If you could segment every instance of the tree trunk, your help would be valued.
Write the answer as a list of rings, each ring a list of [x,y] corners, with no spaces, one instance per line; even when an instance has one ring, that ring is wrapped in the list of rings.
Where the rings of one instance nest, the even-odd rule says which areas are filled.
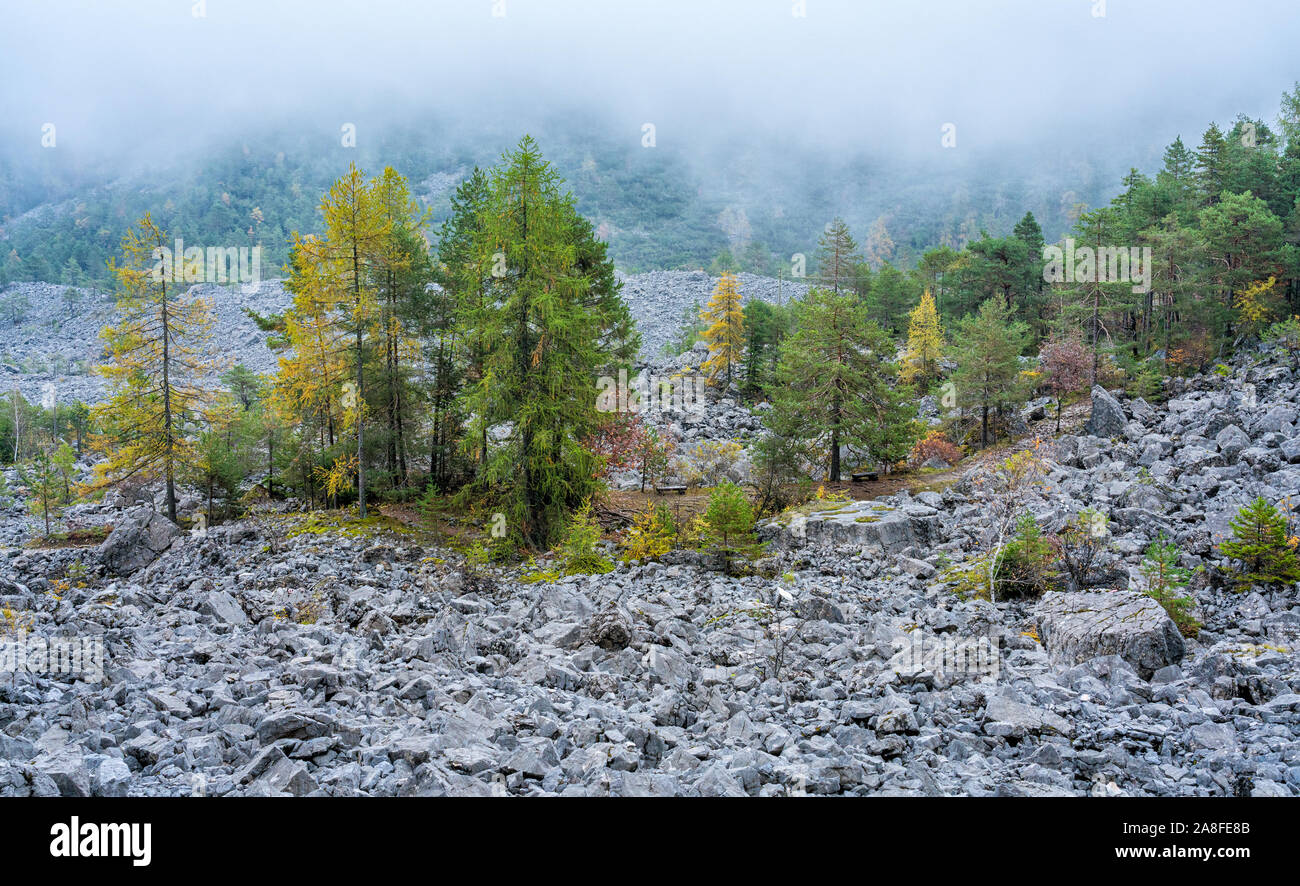
[[[359,517],[364,520],[366,515],[364,456],[363,375],[362,328],[359,320],[356,332],[357,364],[356,368],[357,428],[357,482]]]
[[[839,482],[841,469],[840,460],[839,429],[838,425],[832,429],[831,442],[830,465],[830,482]]]
[[[164,461],[166,484],[166,503],[168,520],[177,523],[177,513],[174,480],[174,448],[173,425],[170,394],[170,331],[165,282],[162,282],[160,293],[161,330],[163,342],[162,364],[163,378],[162,382],[164,433]]]

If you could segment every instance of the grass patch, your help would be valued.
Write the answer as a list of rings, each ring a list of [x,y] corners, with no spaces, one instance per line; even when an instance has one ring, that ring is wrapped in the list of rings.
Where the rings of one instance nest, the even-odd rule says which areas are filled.
[[[47,536],[41,536],[30,540],[25,546],[30,549],[47,549],[73,547],[85,547],[96,546],[103,542],[111,532],[112,527],[107,525],[78,527],[63,531],[52,532]]]
[[[334,534],[352,538],[370,538],[386,533],[404,536],[417,536],[418,532],[400,521],[381,513],[370,514],[364,520],[353,512],[331,511],[309,512],[301,517],[293,514],[286,518],[291,524],[286,533],[286,538],[290,539],[305,535],[320,536]]]

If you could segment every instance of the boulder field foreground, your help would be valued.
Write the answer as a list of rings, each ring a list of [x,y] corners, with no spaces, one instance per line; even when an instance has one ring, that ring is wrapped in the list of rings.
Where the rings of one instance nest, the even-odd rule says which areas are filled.
[[[1300,795],[1300,607],[1295,586],[1237,590],[1216,547],[1236,510],[1259,494],[1275,502],[1300,491],[1299,377],[1285,361],[1257,357],[1224,376],[1179,381],[1164,405],[1097,391],[1087,434],[1048,441],[1045,484],[1025,493],[1023,504],[1050,533],[1087,506],[1109,515],[1109,535],[1094,587],[997,604],[954,595],[949,575],[985,548],[989,509],[971,472],[941,490],[813,507],[759,527],[770,548],[759,574],[729,578],[690,554],[599,575],[524,582],[519,569],[468,571],[461,557],[399,523],[265,512],[197,534],[178,531],[148,507],[114,500],[74,508],[77,520],[116,527],[99,548],[25,549],[19,505],[3,517],[0,597],[27,649],[77,647],[85,655],[79,673],[21,669],[0,681],[0,795],[893,795]],[[1142,551],[1161,533],[1177,544],[1192,581],[1201,635],[1184,639],[1156,602],[1140,593]]]

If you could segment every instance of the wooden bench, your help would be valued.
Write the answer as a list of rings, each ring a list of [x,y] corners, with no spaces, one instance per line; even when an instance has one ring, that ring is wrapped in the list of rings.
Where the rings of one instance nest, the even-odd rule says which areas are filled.
[[[688,487],[684,486],[656,486],[655,489],[656,494],[663,495],[674,493],[684,496],[687,488]]]
[[[879,478],[878,472],[872,471],[870,472],[855,472],[851,474],[851,478],[852,482],[876,482]]]

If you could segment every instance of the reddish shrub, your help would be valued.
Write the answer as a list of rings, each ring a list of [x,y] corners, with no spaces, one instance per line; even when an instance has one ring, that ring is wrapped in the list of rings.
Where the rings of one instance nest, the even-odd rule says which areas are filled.
[[[919,466],[934,457],[939,458],[951,465],[955,465],[960,462],[963,456],[961,449],[947,439],[943,433],[937,430],[932,430],[922,439],[916,443],[911,452],[909,460],[913,466]]]

